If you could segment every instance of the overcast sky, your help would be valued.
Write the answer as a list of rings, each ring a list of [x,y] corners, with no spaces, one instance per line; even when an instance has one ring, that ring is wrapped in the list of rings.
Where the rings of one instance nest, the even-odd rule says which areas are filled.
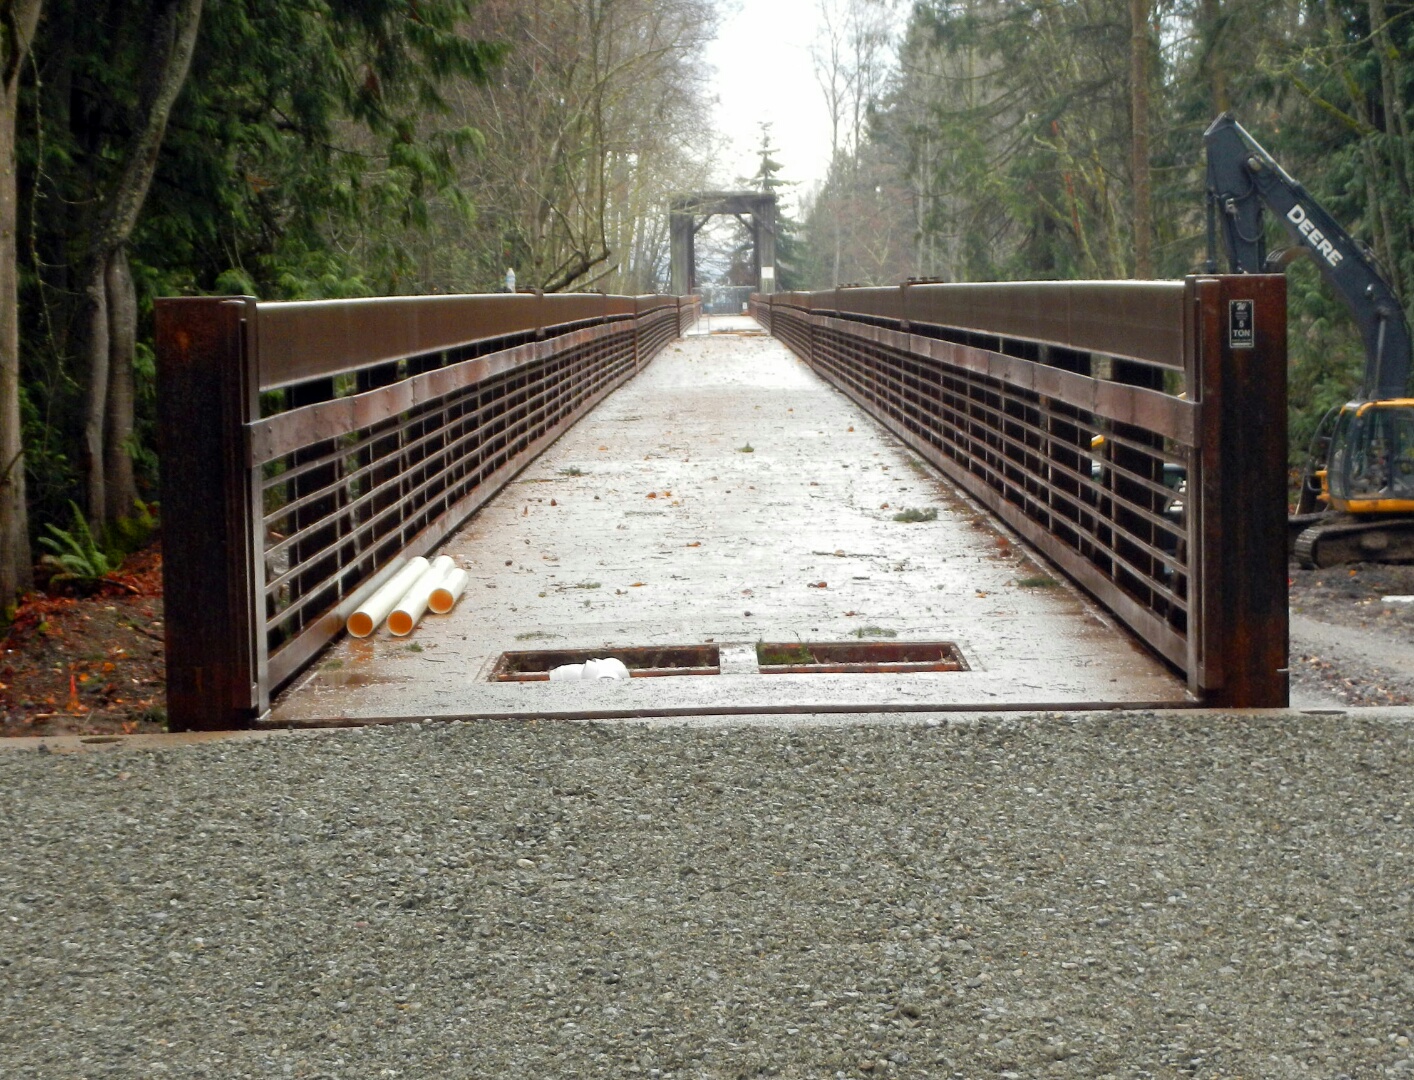
[[[824,99],[815,77],[809,53],[819,19],[819,0],[720,0],[722,15],[719,37],[708,50],[707,59],[716,68],[715,89],[719,100],[715,115],[717,133],[729,140],[728,152],[719,167],[719,182],[733,187],[736,179],[756,173],[761,121],[773,122],[772,135],[784,179],[798,181],[797,191],[807,191],[826,176],[829,158],[829,122]]]

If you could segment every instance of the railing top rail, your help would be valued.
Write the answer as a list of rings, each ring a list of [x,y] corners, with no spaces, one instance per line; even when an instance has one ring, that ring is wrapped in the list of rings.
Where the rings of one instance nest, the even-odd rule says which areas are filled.
[[[1131,359],[1179,370],[1183,368],[1189,328],[1183,309],[1188,286],[1182,281],[1026,281],[1016,282],[933,284],[920,283],[889,287],[847,288],[811,293],[782,293],[766,299],[786,306],[954,328]]]
[[[411,356],[588,321],[634,317],[656,308],[677,305],[675,296],[624,297],[593,293],[571,294],[516,293],[373,298],[295,302],[263,302],[256,305],[255,354],[259,359],[258,386],[264,392],[312,379],[333,376]]]

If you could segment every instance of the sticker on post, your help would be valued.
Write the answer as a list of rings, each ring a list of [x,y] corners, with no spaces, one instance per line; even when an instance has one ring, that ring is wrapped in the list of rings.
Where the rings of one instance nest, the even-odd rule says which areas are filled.
[[[1229,347],[1235,349],[1249,349],[1255,347],[1254,308],[1254,301],[1250,299],[1238,299],[1229,301]]]

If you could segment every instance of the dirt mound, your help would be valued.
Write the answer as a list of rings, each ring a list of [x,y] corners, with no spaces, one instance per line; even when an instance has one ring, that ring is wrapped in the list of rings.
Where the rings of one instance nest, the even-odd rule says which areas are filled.
[[[90,595],[49,595],[38,592],[25,597],[6,636],[0,642],[0,735],[99,734],[165,731],[166,722],[162,628],[163,610],[160,548],[155,545],[128,558],[121,569]]]

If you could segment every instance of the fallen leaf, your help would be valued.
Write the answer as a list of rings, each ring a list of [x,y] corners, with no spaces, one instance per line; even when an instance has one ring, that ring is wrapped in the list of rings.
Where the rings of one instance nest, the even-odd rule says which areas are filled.
[[[851,610],[844,613],[845,617],[855,617],[858,613],[855,611]]]
[[[855,430],[853,426],[852,425],[848,427],[847,431],[850,432],[854,432]]]
[[[989,594],[985,591],[978,590],[976,592],[976,596],[984,598]]]
[[[607,451],[608,447],[604,445],[598,446],[598,450],[603,451]]]
[[[528,516],[528,505],[523,509],[523,513],[522,516]]]
[[[701,546],[701,542],[691,542],[686,545],[686,547],[691,548],[696,548]]]
[[[880,509],[883,510],[887,510],[891,508],[889,503],[885,503],[881,504]]]
[[[554,507],[558,505],[556,500],[552,498],[550,501],[550,506]]]
[[[635,582],[630,585],[631,588],[642,587],[646,584],[642,582]]]
[[[646,497],[649,499],[657,499],[658,496],[656,492],[649,492]]]

